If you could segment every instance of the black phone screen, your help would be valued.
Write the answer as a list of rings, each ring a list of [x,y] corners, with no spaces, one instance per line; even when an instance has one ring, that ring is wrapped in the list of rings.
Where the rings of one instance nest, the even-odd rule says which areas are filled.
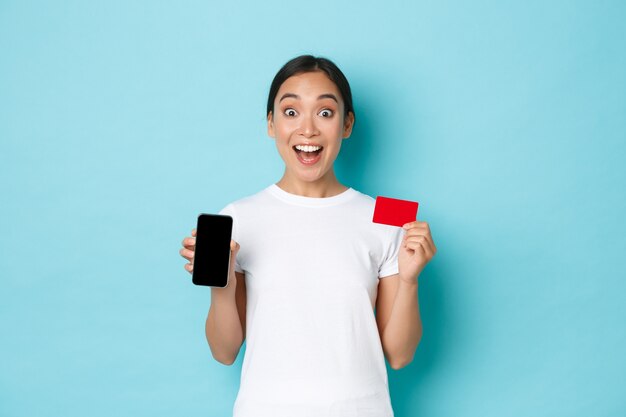
[[[230,258],[230,245],[233,221],[232,217],[227,215],[207,214],[202,213],[198,217],[196,232],[196,241],[193,265],[192,282],[196,285],[219,287],[226,287],[228,283],[228,278]]]

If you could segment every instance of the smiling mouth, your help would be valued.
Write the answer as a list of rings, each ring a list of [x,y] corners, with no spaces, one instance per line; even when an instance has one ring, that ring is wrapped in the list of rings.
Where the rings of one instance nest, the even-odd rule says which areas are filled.
[[[302,163],[306,165],[310,165],[316,163],[320,159],[320,155],[324,148],[320,146],[318,150],[310,151],[297,149],[296,146],[293,146],[293,149],[296,153],[298,160]]]

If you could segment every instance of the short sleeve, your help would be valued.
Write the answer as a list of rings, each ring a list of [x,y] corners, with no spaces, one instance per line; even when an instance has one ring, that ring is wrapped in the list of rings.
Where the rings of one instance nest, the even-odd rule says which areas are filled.
[[[220,210],[218,214],[231,216],[233,218],[233,222],[232,239],[239,243],[240,243],[240,238],[239,234],[237,217],[235,213],[235,209],[232,203],[230,203],[221,210]],[[244,273],[243,269],[240,264],[240,256],[241,250],[237,255],[235,262],[235,271],[240,273]]]
[[[404,229],[394,226],[392,232],[386,234],[384,245],[384,251],[380,267],[378,273],[379,278],[382,278],[399,273],[398,260],[399,249],[404,235]]]

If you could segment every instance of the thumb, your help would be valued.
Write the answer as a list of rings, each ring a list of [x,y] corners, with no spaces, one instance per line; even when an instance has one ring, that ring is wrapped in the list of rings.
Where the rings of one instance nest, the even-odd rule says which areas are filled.
[[[230,274],[234,273],[235,270],[236,258],[240,246],[236,241],[232,240],[231,239],[230,246],[231,251],[230,262]]]
[[[230,244],[231,254],[232,257],[236,256],[237,253],[240,248],[240,246],[235,240],[231,240]]]

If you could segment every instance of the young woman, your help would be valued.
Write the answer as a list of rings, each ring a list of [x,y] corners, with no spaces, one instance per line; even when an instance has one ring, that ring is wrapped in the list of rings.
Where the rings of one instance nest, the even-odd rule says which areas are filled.
[[[401,228],[373,223],[374,199],[340,183],[335,175],[333,166],[343,140],[350,136],[355,119],[349,83],[336,65],[327,59],[304,55],[287,62],[276,75],[270,88],[267,106],[267,130],[286,166],[282,178],[259,192],[228,204],[220,212],[234,218],[230,279],[226,288],[212,288],[212,300],[206,323],[206,336],[214,358],[224,364],[233,364],[245,339],[247,345],[242,367],[241,384],[234,407],[234,417],[286,417],[315,416],[390,417],[394,415],[389,395],[385,356],[394,370],[410,364],[422,334],[417,292],[419,274],[437,251],[427,223],[422,221],[409,222]],[[191,236],[184,239],[180,254],[188,260],[185,269],[192,273],[195,239],[194,228]]]

